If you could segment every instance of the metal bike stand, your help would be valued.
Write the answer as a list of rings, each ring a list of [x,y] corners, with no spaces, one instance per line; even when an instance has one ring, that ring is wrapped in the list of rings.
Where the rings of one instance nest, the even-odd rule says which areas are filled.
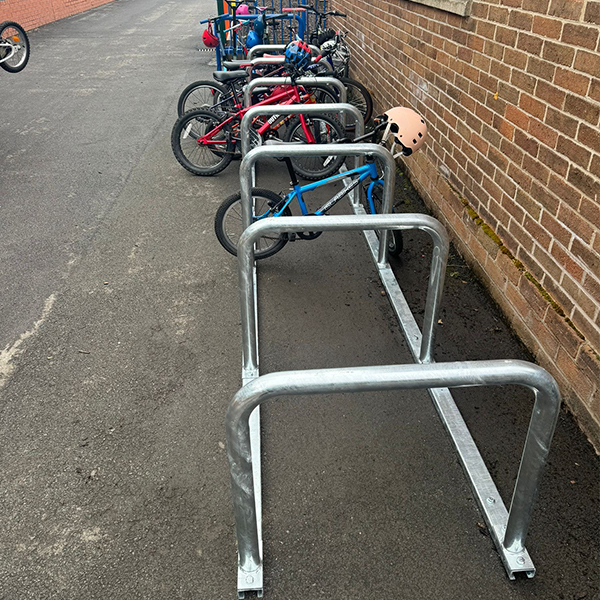
[[[274,52],[282,53],[286,48],[288,44],[260,44],[252,47],[248,52],[247,59],[252,60],[256,54],[263,53],[267,53]],[[314,45],[309,45],[311,51],[314,56],[317,56],[321,53],[318,47]]]
[[[253,464],[248,423],[250,414],[262,403],[269,399],[287,396],[393,390],[514,384],[526,386],[534,391],[535,401],[510,508],[499,549],[510,577],[514,578],[513,572],[526,569],[530,578],[535,573],[524,545],[530,523],[533,504],[543,468],[546,461],[560,409],[561,399],[557,384],[543,368],[525,361],[491,360],[481,361],[381,366],[279,372],[261,376],[239,390],[229,405],[226,418],[227,449],[230,466],[238,548],[238,598],[243,598],[245,591],[255,590],[262,598],[263,584],[261,535],[258,525],[260,517],[254,495]],[[489,501],[492,505],[496,499],[490,497]],[[309,217],[313,226],[315,217]]]
[[[385,225],[381,217],[394,219],[392,223],[400,223],[395,220],[405,215],[390,215],[394,191],[395,162],[391,154],[379,144],[360,144],[265,146],[253,149],[244,157],[240,166],[242,217],[246,229],[250,226],[252,217],[252,173],[254,165],[260,158],[271,157],[318,156],[325,155],[344,156],[369,155],[381,160],[384,166],[383,215],[366,215],[359,204],[351,203],[358,219],[366,219],[363,227],[355,224],[351,227],[365,230],[382,228],[379,232],[379,240],[370,230],[365,232],[374,261],[416,363],[433,364],[432,347],[434,328],[437,321],[434,302],[427,305],[422,334],[387,261],[387,227],[402,229],[401,225]],[[530,577],[534,576],[535,568],[525,548],[514,544],[508,531],[509,514],[465,423],[447,387],[426,386],[443,423],[456,447],[459,457],[509,577],[514,580],[514,573],[524,572]],[[283,219],[268,219],[252,225],[251,237],[246,230],[240,239],[238,258],[253,267],[253,237],[262,235],[271,227],[273,231],[322,230],[341,228],[335,225],[336,219],[353,217],[287,217]],[[247,298],[247,285],[254,289],[249,305],[242,304],[243,342],[244,346],[243,379],[244,385],[258,378],[258,342],[255,292],[252,268],[243,275],[240,262],[240,280],[243,299]],[[260,506],[260,483],[255,476],[260,473],[260,460],[254,462],[254,499],[256,503],[256,526],[260,536],[261,525]],[[252,575],[253,583],[245,579],[246,571],[239,569],[239,591],[262,590],[262,570],[260,574],[260,586]],[[522,462],[518,481],[527,481],[529,470]],[[530,426],[526,449],[537,439]],[[512,500],[521,502],[516,493],[523,487],[518,485]],[[428,301],[432,290],[433,278],[429,278]],[[441,255],[436,256],[435,249],[433,260],[441,260]],[[540,459],[542,465],[546,453]],[[516,514],[511,506],[511,515]]]

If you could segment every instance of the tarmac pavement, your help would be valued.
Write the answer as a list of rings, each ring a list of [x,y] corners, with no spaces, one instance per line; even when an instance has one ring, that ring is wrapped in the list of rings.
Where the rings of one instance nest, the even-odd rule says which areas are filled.
[[[212,228],[218,203],[239,188],[236,163],[214,178],[192,177],[173,158],[169,142],[179,93],[192,80],[211,78],[210,54],[197,52],[201,19],[216,12],[209,1],[116,0],[110,4],[31,32],[32,59],[21,75],[0,74],[2,92],[0,238],[2,308],[0,316],[0,470],[0,599],[235,599],[236,549],[224,431],[225,406],[240,385],[240,328],[236,260],[220,247]],[[539,574],[532,580],[508,581],[450,442],[426,392],[303,398],[269,403],[263,410],[265,597],[273,600],[395,597],[405,599],[599,599],[598,550],[598,458],[567,412],[561,415],[527,544]],[[261,371],[411,362],[361,235],[331,233],[311,242],[296,242],[259,265]],[[437,360],[530,358],[458,255],[452,256],[438,338]],[[531,393],[513,387],[456,391],[455,397],[507,504],[532,404]],[[415,233],[405,237],[406,252],[394,266],[416,314],[423,309],[430,249],[425,237]],[[273,162],[259,170],[260,183],[279,192],[287,183]],[[398,179],[402,210],[424,210]]]

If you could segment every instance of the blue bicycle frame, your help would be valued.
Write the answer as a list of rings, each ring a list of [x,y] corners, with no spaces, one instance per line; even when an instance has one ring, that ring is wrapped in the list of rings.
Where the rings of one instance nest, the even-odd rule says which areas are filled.
[[[292,189],[287,195],[282,203],[275,212],[268,211],[253,218],[259,220],[269,217],[279,217],[296,197],[303,216],[310,214],[319,215],[324,215],[345,196],[368,178],[372,179],[367,189],[367,197],[371,214],[377,214],[373,199],[373,190],[376,185],[383,187],[383,180],[379,177],[375,161],[369,161],[364,165],[303,186],[299,185],[289,159],[285,159],[292,181]],[[327,184],[336,182],[352,176],[358,176],[350,183],[337,193],[314,213],[309,213],[308,209],[303,197],[304,193],[312,191]]]

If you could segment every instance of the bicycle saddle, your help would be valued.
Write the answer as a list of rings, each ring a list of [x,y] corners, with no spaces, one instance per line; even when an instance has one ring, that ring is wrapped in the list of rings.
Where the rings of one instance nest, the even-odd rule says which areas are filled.
[[[246,60],[232,60],[230,61],[223,61],[223,65],[226,69],[231,70],[239,70],[240,68],[244,68],[250,66],[250,61]]]
[[[236,71],[231,72],[227,71],[218,71],[213,73],[213,77],[216,81],[221,82],[226,82],[235,80],[240,79],[247,79],[247,73],[242,70]]]

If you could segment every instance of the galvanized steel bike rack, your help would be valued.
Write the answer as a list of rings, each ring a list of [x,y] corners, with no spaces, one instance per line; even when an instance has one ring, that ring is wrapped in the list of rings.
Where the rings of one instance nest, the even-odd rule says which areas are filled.
[[[245,591],[257,591],[260,598],[263,590],[260,462],[258,405],[272,396],[400,389],[427,389],[441,418],[455,445],[462,465],[472,487],[509,577],[520,571],[533,578],[536,570],[524,545],[537,486],[548,453],[560,406],[560,394],[554,380],[544,369],[522,361],[482,361],[435,364],[433,358],[433,342],[448,252],[448,236],[439,222],[425,215],[391,214],[394,189],[395,163],[391,154],[379,144],[358,144],[265,146],[253,149],[244,156],[240,168],[242,215],[245,229],[238,243],[238,252],[242,318],[243,371],[243,386],[231,402],[227,415],[227,433],[238,541],[238,596],[243,599]],[[269,232],[363,230],[380,276],[417,364],[275,373],[259,377],[257,306],[253,248],[255,240]],[[252,224],[252,176],[254,165],[261,157],[344,156],[372,156],[381,160],[384,166],[383,215],[367,215],[355,197],[350,201],[356,216],[315,216],[268,219]],[[509,512],[506,508],[448,388],[466,386],[510,384],[529,386],[535,392],[535,403]],[[421,333],[387,260],[387,229],[422,229],[432,236],[434,245],[423,326]],[[374,231],[379,230],[379,241]]]

